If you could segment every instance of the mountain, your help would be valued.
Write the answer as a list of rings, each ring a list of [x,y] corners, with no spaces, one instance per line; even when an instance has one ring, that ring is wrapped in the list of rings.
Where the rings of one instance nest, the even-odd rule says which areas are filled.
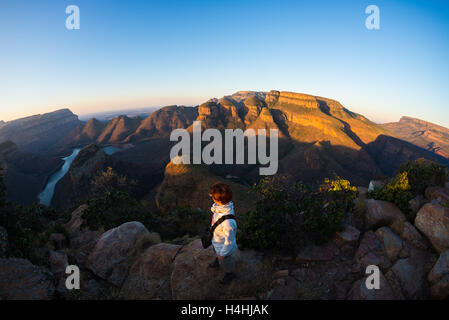
[[[167,106],[156,111],[142,121],[135,132],[127,137],[126,140],[130,142],[137,141],[147,137],[162,136],[170,135],[171,131],[177,128],[185,128],[190,125],[197,116],[198,112],[196,108],[180,106]]]
[[[75,128],[80,124],[79,118],[66,108],[53,112],[40,115],[36,115],[7,122],[2,126],[0,126],[0,142],[11,141],[15,143],[22,151],[34,153],[45,153],[52,150],[53,146],[61,140]]]
[[[96,119],[92,118],[86,123],[81,123],[71,132],[68,135],[64,140],[60,142],[60,145],[75,144],[79,145],[86,144],[97,140],[97,139],[103,131],[105,129],[106,125]]]
[[[407,141],[425,149],[449,159],[449,129],[429,122],[414,118],[403,116],[399,122],[388,123],[381,125],[385,128],[390,131],[399,138]]]
[[[445,163],[445,159],[410,143],[406,143],[384,126],[376,124],[362,115],[352,112],[335,100],[306,94],[273,90],[269,92],[241,91],[218,99],[214,98],[195,107],[169,106],[159,109],[144,119],[121,116],[113,119],[106,124],[103,129],[98,125],[96,130],[91,130],[92,124],[86,124],[76,132],[95,131],[91,136],[84,135],[86,143],[109,144],[129,144],[133,146],[112,156],[133,166],[130,170],[136,175],[137,171],[153,173],[152,177],[148,176],[144,180],[155,179],[159,182],[150,182],[151,188],[161,182],[165,167],[170,162],[169,153],[173,143],[169,141],[170,132],[177,128],[185,128],[192,132],[192,123],[196,120],[201,121],[203,129],[209,128],[226,129],[279,129],[279,173],[292,175],[296,179],[313,184],[319,183],[323,178],[337,175],[350,180],[354,184],[365,185],[377,174],[391,175],[397,170],[402,162],[422,157]],[[250,183],[260,179],[258,165],[212,165],[207,168],[214,174],[220,176],[232,175]],[[75,139],[71,144],[78,145],[80,140]],[[402,150],[399,154],[393,150]]]
[[[0,166],[3,170],[4,180],[8,193],[9,200],[15,203],[30,204],[36,200],[38,195],[43,188],[48,176],[55,171],[58,167],[62,165],[62,160],[55,158],[49,158],[44,156],[33,154],[28,154],[21,152],[16,144],[10,141],[0,143]]]

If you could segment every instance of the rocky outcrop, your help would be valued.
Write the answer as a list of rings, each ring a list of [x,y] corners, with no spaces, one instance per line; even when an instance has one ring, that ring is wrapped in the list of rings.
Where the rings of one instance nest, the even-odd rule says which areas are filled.
[[[353,286],[349,295],[351,300],[395,300],[397,299],[383,273],[381,271],[379,274],[379,289],[368,289],[367,284],[366,286],[367,276],[355,282]]]
[[[147,247],[151,245],[149,238],[149,232],[140,222],[129,222],[103,233],[96,243],[86,262],[86,267],[98,276],[117,286],[121,286],[128,273],[128,270],[135,258]]]
[[[143,252],[130,268],[129,273],[121,289],[120,293],[123,298],[130,299],[171,299],[170,278],[172,271],[173,261],[180,250],[182,246],[170,244],[162,243],[150,247]]]
[[[386,255],[390,261],[395,261],[399,258],[403,258],[409,255],[405,246],[405,242],[397,235],[393,231],[387,227],[383,227],[378,229],[375,233],[381,241],[383,245],[384,251]]]
[[[429,240],[435,249],[440,253],[449,250],[449,208],[436,203],[429,203],[424,205],[418,213],[415,220],[415,225]]]
[[[431,285],[430,290],[430,296],[437,299],[444,299],[449,297],[449,250],[442,253],[437,261],[428,275],[428,280]]]
[[[433,187],[428,187],[425,191],[426,198],[430,201],[436,200],[443,203],[448,202],[449,202],[449,189],[441,187],[435,186]]]
[[[196,240],[182,248],[175,259],[171,276],[171,287],[173,299],[182,300],[195,300],[233,298],[251,296],[253,293],[258,291],[258,287],[262,284],[260,275],[263,269],[262,256],[254,251],[248,250],[242,251],[237,253],[235,270],[236,278],[229,286],[220,287],[219,282],[223,273],[209,269],[208,264],[214,260],[216,256],[211,246],[206,250],[203,248],[200,240]]]
[[[269,105],[282,104],[286,104],[313,109],[319,109],[319,104],[316,97],[310,95],[298,93],[290,92],[286,92],[284,91],[280,92],[275,90],[271,90],[266,96],[266,100]]]
[[[406,221],[405,215],[393,204],[389,202],[379,200],[369,199],[366,202],[366,224],[368,229],[372,229],[377,228],[383,226],[388,226],[396,222],[402,222]]]
[[[0,299],[13,300],[48,300],[54,298],[55,287],[53,275],[49,270],[43,267],[39,267],[32,264],[27,260],[14,258],[8,259],[0,259]]]

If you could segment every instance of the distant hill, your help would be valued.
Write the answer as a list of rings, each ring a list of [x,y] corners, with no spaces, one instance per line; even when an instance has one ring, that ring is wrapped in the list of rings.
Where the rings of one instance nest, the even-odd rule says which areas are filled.
[[[57,144],[76,127],[81,124],[77,116],[67,109],[63,109],[40,115],[36,115],[7,122],[0,126],[0,142],[11,141],[15,143],[22,151],[33,153],[45,153],[53,149],[55,144]]]
[[[414,118],[404,116],[397,122],[383,124],[382,126],[390,131],[399,138],[400,138],[449,159],[449,129],[429,122]]]
[[[129,109],[114,111],[108,111],[95,113],[85,114],[79,115],[80,120],[87,121],[94,118],[102,122],[106,122],[115,118],[119,116],[124,115],[130,117],[135,117],[146,118],[152,113],[161,107],[146,107],[148,108]]]

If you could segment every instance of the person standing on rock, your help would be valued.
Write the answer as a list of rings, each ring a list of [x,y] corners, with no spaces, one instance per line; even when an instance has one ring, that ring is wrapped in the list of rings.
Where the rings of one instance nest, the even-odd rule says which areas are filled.
[[[220,281],[221,284],[226,284],[232,281],[235,277],[234,271],[235,259],[234,254],[237,248],[236,237],[237,229],[237,225],[234,214],[234,206],[232,200],[232,190],[230,186],[224,183],[215,183],[211,188],[209,192],[214,202],[211,208],[212,213],[213,213],[211,226],[219,222],[213,233],[212,242],[217,257],[213,262],[208,265],[212,268],[217,268],[221,265],[226,273]]]

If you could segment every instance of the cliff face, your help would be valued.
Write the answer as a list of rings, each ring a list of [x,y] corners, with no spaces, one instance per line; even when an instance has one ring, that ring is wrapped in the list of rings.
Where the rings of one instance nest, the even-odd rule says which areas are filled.
[[[45,153],[49,150],[80,124],[77,116],[67,109],[63,109],[54,112],[33,116],[12,121],[6,123],[0,127],[0,142],[11,140],[24,152],[40,153]]]
[[[0,144],[0,166],[3,170],[4,178],[4,182],[6,187],[9,200],[15,203],[30,204],[37,199],[37,197],[44,185],[47,176],[57,169],[63,162],[56,158],[52,158],[31,154],[22,153],[16,144],[10,141],[8,141]]]
[[[449,159],[449,129],[443,127],[435,124],[418,119],[404,116],[398,122],[383,124],[382,126],[400,138],[444,157]]]

